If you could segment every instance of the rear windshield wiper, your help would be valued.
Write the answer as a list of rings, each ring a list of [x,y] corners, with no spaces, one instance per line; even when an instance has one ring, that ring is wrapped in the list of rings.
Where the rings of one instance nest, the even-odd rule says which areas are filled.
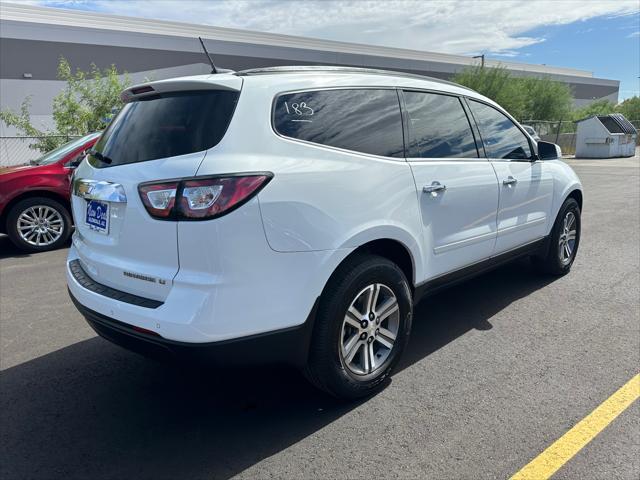
[[[113,161],[112,159],[94,150],[92,150],[88,153],[92,156],[96,158],[100,161],[107,164],[111,164]]]

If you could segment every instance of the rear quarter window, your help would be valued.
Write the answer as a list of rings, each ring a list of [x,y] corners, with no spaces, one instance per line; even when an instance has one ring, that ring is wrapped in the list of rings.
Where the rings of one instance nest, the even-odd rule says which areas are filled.
[[[394,89],[335,89],[284,94],[277,97],[274,104],[273,123],[275,131],[282,136],[313,143],[368,154],[390,157],[404,157],[402,122],[398,95]]]
[[[238,98],[238,92],[217,90],[165,93],[144,98],[126,104],[108,127],[93,149],[101,155],[89,157],[93,166],[106,167],[172,157],[206,150],[218,144],[223,137],[231,120]]]

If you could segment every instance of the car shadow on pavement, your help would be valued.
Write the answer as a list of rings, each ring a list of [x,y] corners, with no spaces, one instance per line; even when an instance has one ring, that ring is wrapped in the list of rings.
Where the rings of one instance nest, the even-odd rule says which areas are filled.
[[[24,252],[17,248],[11,241],[7,235],[0,234],[0,259],[6,258],[17,257],[27,257],[31,255]]]
[[[8,236],[0,233],[0,259],[11,258],[19,258],[28,257],[32,255],[38,255],[38,253],[27,253],[21,250],[13,244]],[[68,248],[71,244],[71,240],[68,240],[61,248]]]
[[[3,454],[0,470],[0,478],[126,478],[149,479],[178,478],[228,478],[283,450],[336,420],[362,403],[339,403],[311,387],[297,371],[283,367],[260,367],[238,370],[184,370],[157,363],[118,348],[99,338],[92,338],[5,370],[0,375],[0,444]],[[489,319],[512,302],[548,284],[552,280],[523,271],[521,264],[501,269],[427,299],[417,306],[412,337],[400,369],[405,369],[473,329],[491,329]]]

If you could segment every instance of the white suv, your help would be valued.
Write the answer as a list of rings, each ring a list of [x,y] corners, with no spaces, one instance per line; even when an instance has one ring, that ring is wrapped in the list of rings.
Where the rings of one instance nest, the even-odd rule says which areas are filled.
[[[517,257],[528,255],[548,273],[568,273],[579,247],[582,188],[576,174],[561,160],[556,145],[533,141],[518,124],[494,102],[464,87],[435,79],[383,71],[324,67],[265,69],[163,80],[133,87],[122,93],[126,104],[75,173],[72,201],[76,227],[67,267],[68,288],[77,307],[100,335],[125,347],[148,354],[166,354],[173,358],[200,357],[216,363],[286,361],[302,367],[316,385],[336,396],[352,398],[369,394],[385,382],[408,341],[414,304],[426,294]]]

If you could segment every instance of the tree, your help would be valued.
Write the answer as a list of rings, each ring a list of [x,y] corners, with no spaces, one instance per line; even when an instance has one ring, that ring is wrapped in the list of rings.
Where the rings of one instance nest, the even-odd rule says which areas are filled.
[[[573,115],[573,120],[576,121],[596,115],[607,115],[615,112],[615,105],[611,102],[607,100],[598,100],[584,107],[574,110]]]
[[[475,66],[463,70],[454,76],[453,81],[459,84],[466,86],[491,99],[498,103],[512,115],[517,118],[522,118],[524,113],[525,103],[524,93],[519,83],[515,81],[504,67],[500,67],[492,68],[480,66]]]
[[[625,100],[616,106],[616,111],[622,114],[629,120],[636,122],[640,121],[640,96],[635,96]]]
[[[476,66],[463,70],[454,77],[455,82],[466,86],[494,100],[516,118],[520,120],[560,120],[570,116],[572,101],[571,90],[567,85],[550,79],[546,77],[536,77],[518,78],[514,77],[503,67],[488,67]]]
[[[29,145],[29,148],[38,150],[44,153],[58,147],[61,143],[59,138],[50,136],[54,134],[49,131],[43,132],[32,125],[29,112],[30,104],[30,97],[28,96],[23,101],[21,105],[20,112],[14,112],[8,109],[0,111],[0,119],[10,126],[15,126],[21,136],[37,137],[37,140]]]
[[[19,112],[14,112],[8,109],[0,112],[0,119],[8,125],[16,128],[21,136],[41,137],[29,147],[45,152],[57,147],[67,141],[70,136],[79,136],[105,128],[110,118],[112,110],[121,107],[120,92],[131,84],[126,72],[121,76],[114,65],[102,70],[92,63],[88,72],[77,69],[74,73],[67,59],[61,57],[59,62],[57,76],[66,83],[64,90],[54,98],[52,107],[55,129],[40,130],[33,125],[29,113],[30,97],[24,98]]]
[[[524,113],[521,120],[564,120],[570,118],[573,100],[570,87],[563,83],[552,80],[546,77],[531,77],[529,78],[516,79],[523,85],[521,91],[524,96]]]

